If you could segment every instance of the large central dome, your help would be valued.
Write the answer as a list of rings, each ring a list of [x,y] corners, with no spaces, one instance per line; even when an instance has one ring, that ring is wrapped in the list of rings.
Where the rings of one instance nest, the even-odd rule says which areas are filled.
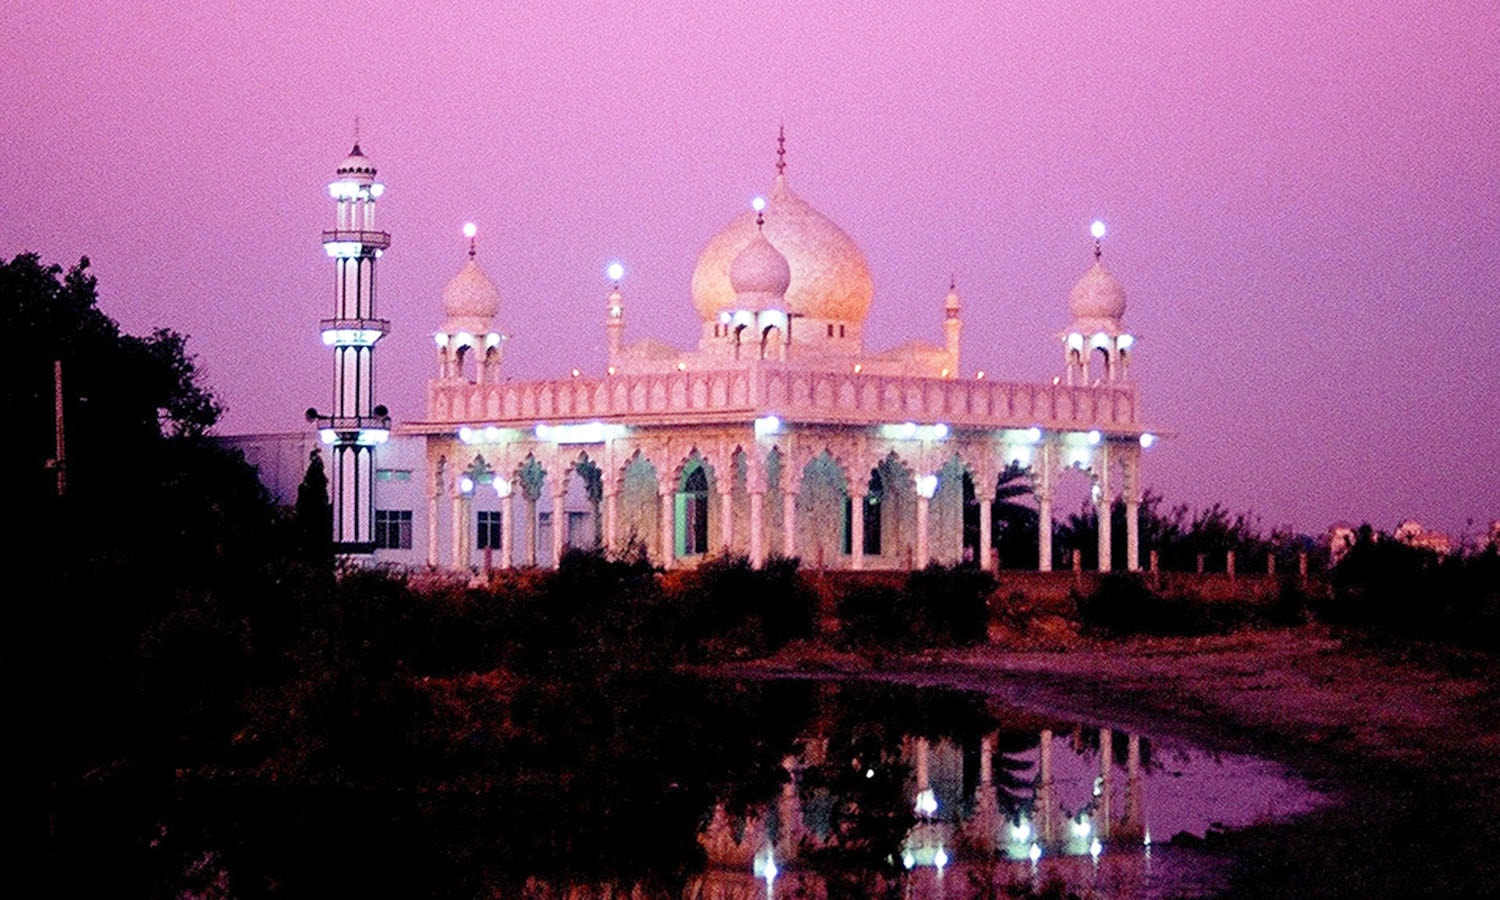
[[[812,319],[862,323],[868,313],[874,290],[867,262],[858,246],[842,229],[795,194],[787,185],[784,174],[778,174],[764,210],[764,236],[787,260],[792,278],[785,295],[790,313]],[[731,264],[758,234],[755,213],[748,209],[713,236],[700,255],[692,280],[693,304],[704,321],[716,320],[721,313],[735,308],[736,296],[730,277]]]

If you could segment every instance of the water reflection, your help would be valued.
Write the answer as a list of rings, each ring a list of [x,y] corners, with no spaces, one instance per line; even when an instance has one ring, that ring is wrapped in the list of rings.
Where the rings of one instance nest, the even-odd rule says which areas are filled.
[[[347,766],[334,777],[180,777],[172,784],[126,782],[64,796],[54,811],[54,856],[76,876],[67,886],[157,895],[243,897],[323,894],[421,897],[520,896],[536,898],[681,897],[711,900],[841,896],[984,897],[1024,894],[1058,878],[1089,896],[1128,897],[1177,893],[1194,864],[1170,839],[1181,831],[1202,835],[1214,821],[1233,826],[1304,808],[1312,796],[1262,762],[1212,755],[1000,705],[980,695],[873,684],[717,682],[650,678],[601,684],[564,682],[498,689],[479,722],[468,704],[452,723],[435,700],[417,727],[392,736],[396,749],[363,745],[360,752],[387,763],[357,775]]]

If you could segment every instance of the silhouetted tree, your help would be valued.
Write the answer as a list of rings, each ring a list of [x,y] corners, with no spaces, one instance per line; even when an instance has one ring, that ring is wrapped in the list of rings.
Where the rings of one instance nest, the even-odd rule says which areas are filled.
[[[314,448],[309,455],[309,460],[304,477],[298,486],[294,512],[294,521],[297,535],[298,549],[305,560],[321,563],[331,563],[333,558],[332,531],[332,512],[328,490],[329,484],[325,471],[320,450]]]
[[[7,352],[0,357],[0,415],[12,429],[0,446],[14,520],[24,524],[14,541],[17,558],[26,561],[17,583],[18,605],[39,620],[7,631],[24,636],[49,714],[48,728],[29,731],[48,743],[45,760],[55,778],[117,760],[196,752],[227,738],[225,709],[247,671],[254,629],[249,613],[268,604],[269,563],[279,555],[283,532],[270,497],[239,454],[219,448],[204,436],[222,412],[219,402],[202,383],[183,336],[161,328],[142,338],[126,334],[98,308],[97,286],[85,258],[67,271],[26,253],[0,262],[0,327],[7,336]],[[54,367],[60,363],[66,490],[58,491]]]

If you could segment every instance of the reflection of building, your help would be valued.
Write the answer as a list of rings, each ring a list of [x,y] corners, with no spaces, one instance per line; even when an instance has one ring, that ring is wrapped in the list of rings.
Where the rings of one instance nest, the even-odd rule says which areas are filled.
[[[512,381],[503,376],[500,294],[473,249],[445,290],[425,416],[399,425],[375,451],[375,469],[357,467],[384,432],[369,423],[368,366],[385,323],[373,318],[373,280],[360,280],[389,241],[384,232],[347,231],[347,203],[372,216],[374,167],[356,149],[357,179],[346,160],[333,187],[341,218],[327,250],[338,261],[340,294],[363,303],[324,323],[324,337],[339,353],[340,405],[322,427],[334,450],[335,493],[341,520],[362,516],[355,533],[371,535],[377,560],[459,568],[550,562],[568,546],[641,547],[664,566],[726,550],[759,563],[772,554],[794,555],[830,568],[903,568],[976,556],[992,565],[991,508],[999,475],[1012,464],[1031,474],[1042,521],[1039,567],[1050,568],[1053,489],[1060,474],[1077,470],[1090,479],[1097,505],[1122,495],[1128,511],[1125,567],[1137,569],[1141,450],[1154,440],[1141,422],[1139,390],[1128,374],[1135,338],[1123,328],[1124,289],[1096,258],[1069,296],[1070,325],[1062,334],[1066,374],[1048,383],[1006,382],[960,368],[961,299],[953,284],[931,307],[943,322],[941,343],[914,342],[884,352],[867,349],[865,325],[875,290],[863,253],[846,233],[791,189],[782,144],[767,198],[734,218],[707,242],[693,274],[691,300],[701,324],[698,346],[683,351],[652,339],[625,341],[630,302],[618,279],[601,309],[609,350],[601,370],[556,380]],[[1110,516],[1100,517],[1099,547],[1110,548]]]
[[[1068,757],[1067,777],[1055,775],[1056,740],[1051,729],[1042,729],[1029,745],[1030,775],[1021,792],[995,784],[998,732],[980,736],[977,758],[961,743],[910,736],[901,755],[912,774],[906,790],[913,822],[897,852],[911,879],[907,896],[928,896],[921,886],[937,876],[968,887],[998,879],[1003,884],[1041,868],[1073,885],[1106,880],[1114,887],[1138,882],[1144,871],[1142,849],[1150,844],[1145,802],[1145,777],[1140,736],[1126,737],[1122,772],[1117,769],[1113,734],[1100,728],[1095,746],[1078,731],[1062,752]],[[789,779],[775,801],[738,818],[718,803],[698,839],[708,856],[708,867],[694,896],[717,900],[766,895],[773,884],[783,896],[824,896],[816,854],[832,844],[827,797],[805,787],[803,772],[810,767],[843,764],[829,758],[826,740],[804,740],[801,753],[782,762]]]

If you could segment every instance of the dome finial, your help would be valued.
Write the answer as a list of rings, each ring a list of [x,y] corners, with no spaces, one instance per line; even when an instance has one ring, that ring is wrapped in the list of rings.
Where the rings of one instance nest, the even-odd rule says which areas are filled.
[[[785,132],[784,123],[779,125],[777,145],[777,160],[776,167],[778,176],[784,175],[786,165],[785,158]]]
[[[471,260],[475,258],[476,254],[476,242],[477,228],[474,222],[468,222],[463,227],[463,235],[469,239],[469,244],[468,255]]]
[[[360,155],[360,125],[359,116],[356,114],[354,121],[354,134],[353,149],[351,155]]]
[[[1091,225],[1090,232],[1094,240],[1094,256],[1097,263],[1102,259],[1102,239],[1105,235],[1106,231],[1106,227],[1102,220],[1096,219]]]
[[[756,212],[756,220],[757,228],[763,235],[764,227],[764,211],[766,207],[766,202],[763,197],[757,196],[752,201],[752,207]]]

